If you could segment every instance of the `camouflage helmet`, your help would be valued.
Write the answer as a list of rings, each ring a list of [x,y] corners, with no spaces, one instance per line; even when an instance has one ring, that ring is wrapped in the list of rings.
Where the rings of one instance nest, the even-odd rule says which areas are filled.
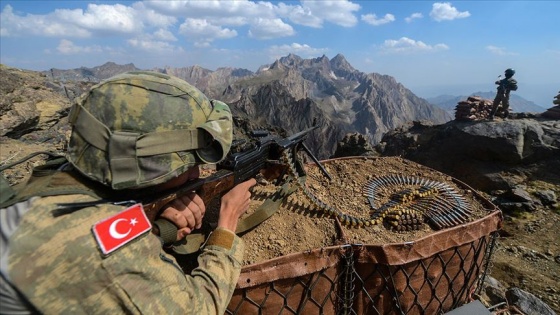
[[[507,77],[511,77],[515,74],[515,70],[510,68],[509,68],[505,70],[505,76]]]
[[[71,164],[87,177],[115,189],[144,188],[163,183],[183,173],[193,166],[200,163],[216,163],[223,159],[229,150],[232,142],[232,117],[229,107],[220,101],[210,100],[199,90],[179,78],[155,72],[141,71],[133,71],[112,77],[92,87],[90,91],[80,97],[74,105],[69,115],[72,131],[68,146],[67,157]]]

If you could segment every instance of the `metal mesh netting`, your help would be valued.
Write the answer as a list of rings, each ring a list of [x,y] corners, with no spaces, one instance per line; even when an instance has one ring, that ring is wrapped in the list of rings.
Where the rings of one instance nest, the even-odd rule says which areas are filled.
[[[294,278],[274,281],[252,288],[243,290],[235,295],[236,299],[230,303],[229,314],[335,314],[336,309],[335,304],[338,300],[337,292],[339,292],[339,277],[334,268],[317,272],[312,274]]]
[[[237,287],[226,314],[437,314],[445,312],[467,303],[483,279],[501,221],[501,213],[494,211],[486,217],[462,226],[440,232],[415,242],[385,245],[361,245],[351,244],[320,249],[285,256],[243,269]]]
[[[357,264],[356,269],[356,298],[362,303],[356,303],[356,308],[346,314],[436,314],[453,309],[463,304],[469,299],[484,265],[484,261],[491,257],[485,257],[489,239],[494,236],[488,236],[464,245],[452,248],[421,260],[398,266],[375,264]]]

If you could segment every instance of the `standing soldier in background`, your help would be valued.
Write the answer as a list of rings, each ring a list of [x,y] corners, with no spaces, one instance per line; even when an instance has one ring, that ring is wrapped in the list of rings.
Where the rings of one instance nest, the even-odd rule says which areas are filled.
[[[198,258],[198,267],[186,276],[173,257],[167,254],[162,247],[184,238],[194,230],[201,227],[206,208],[201,198],[194,191],[181,196],[162,206],[154,222],[149,221],[140,202],[143,197],[167,191],[199,177],[199,164],[218,163],[230,150],[232,139],[232,117],[229,107],[220,101],[210,100],[201,92],[186,82],[175,77],[153,72],[130,72],[109,79],[95,86],[74,105],[69,115],[72,130],[66,159],[57,163],[52,162],[34,173],[30,181],[0,205],[0,314],[224,314],[234,291],[241,269],[244,248],[243,241],[235,233],[239,218],[249,207],[251,194],[248,190],[256,183],[255,178],[242,182],[221,197],[218,226],[208,238]]]
[[[509,101],[510,91],[516,91],[518,87],[516,80],[512,78],[515,73],[515,70],[509,68],[505,70],[505,78],[494,83],[498,85],[497,89],[497,93],[493,103],[491,112],[489,116],[490,121],[491,119],[492,121],[496,113],[501,102],[502,107],[503,119],[507,118],[509,114]]]

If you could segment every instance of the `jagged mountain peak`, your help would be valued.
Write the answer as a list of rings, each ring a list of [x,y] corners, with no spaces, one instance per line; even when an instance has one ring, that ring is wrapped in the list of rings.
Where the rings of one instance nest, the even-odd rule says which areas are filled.
[[[93,67],[92,69],[105,69],[118,67],[135,68],[136,68],[134,64],[133,63],[123,64],[125,65],[120,65],[114,62],[109,61],[104,64],[100,66]],[[80,67],[83,68],[87,68],[85,67]]]
[[[320,57],[309,59],[304,59],[297,55],[290,53],[287,57],[282,57],[277,61],[288,68],[298,69],[321,68],[325,69],[330,71],[330,60],[325,54]]]
[[[244,78],[228,86],[221,95],[215,95],[232,106],[232,112],[253,120],[262,120],[291,132],[296,132],[314,117],[320,117],[321,130],[317,131],[323,141],[317,141],[313,147],[320,157],[327,157],[333,153],[333,143],[349,132],[359,132],[369,139],[371,145],[380,140],[383,133],[408,121],[419,120],[427,120],[441,123],[450,120],[451,116],[444,111],[420,99],[390,76],[375,74],[366,74],[354,69],[343,55],[338,55],[331,60],[325,55],[315,58],[305,59],[293,54],[277,59],[271,66],[251,76]]]
[[[330,64],[333,69],[336,70],[342,70],[350,72],[353,72],[357,70],[350,65],[350,64],[342,54],[337,54],[334,58],[330,60]]]
[[[321,57],[314,59],[315,60],[320,63],[329,63],[330,60],[329,59],[326,55],[322,55]]]
[[[300,65],[303,60],[300,56],[291,53],[286,56],[287,57],[282,57],[278,60],[277,61],[282,64],[288,66],[296,66]]]
[[[140,70],[132,62],[124,65],[120,65],[113,62],[106,62],[105,64],[91,68],[85,67],[75,68],[77,69],[63,70],[52,68],[47,71],[43,71],[44,74],[51,78],[56,78],[61,81],[82,81],[97,82],[111,77],[117,74],[131,71]]]
[[[284,59],[284,61],[283,58],[277,60],[267,69],[272,70],[276,69],[279,70],[286,70],[291,66],[297,66],[297,63],[294,62],[294,59]]]
[[[248,76],[253,74],[253,72],[249,70],[241,68],[225,67],[221,67],[216,69],[215,73],[219,73],[224,75],[228,75],[229,74],[234,77],[239,77]]]
[[[302,72],[307,79],[314,80],[317,75],[327,78],[335,79],[336,78],[344,78],[352,80],[356,79],[355,75],[360,72],[351,66],[351,65],[342,54],[337,54],[333,59],[329,59],[325,54],[320,57],[308,59],[304,59],[294,54],[289,54],[289,55],[281,58],[276,61],[268,68],[260,68],[263,69],[279,69],[284,70],[293,69]]]

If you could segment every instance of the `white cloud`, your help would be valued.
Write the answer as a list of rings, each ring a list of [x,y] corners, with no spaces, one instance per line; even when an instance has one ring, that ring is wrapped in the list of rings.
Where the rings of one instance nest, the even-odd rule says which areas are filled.
[[[131,7],[125,6],[120,4],[112,5],[104,5],[88,4],[87,8],[84,12],[82,9],[59,9],[55,10],[53,15],[65,22],[69,25],[73,25],[91,31],[128,33],[133,33],[142,29],[142,24],[141,20],[136,18],[135,10]]]
[[[389,23],[395,21],[395,19],[394,15],[390,14],[386,14],[383,18],[379,18],[374,14],[367,14],[361,16],[362,21],[372,25],[377,26]]]
[[[1,32],[2,36],[26,36],[26,35],[55,37],[59,36],[70,37],[78,37],[83,38],[91,36],[91,32],[81,28],[61,22],[59,17],[54,13],[47,15],[36,15],[28,14],[24,16],[20,16],[13,13],[13,8],[7,4],[0,14],[0,20],[2,21]]]
[[[502,56],[509,55],[518,55],[517,53],[509,52],[504,48],[491,45],[487,46],[486,45],[486,50],[487,50],[496,55]]]
[[[432,6],[432,10],[430,13],[430,17],[436,21],[452,20],[469,17],[470,15],[469,11],[460,12],[448,2],[441,2],[439,3],[434,3]]]
[[[144,2],[146,6],[159,12],[183,18],[195,18],[211,20],[213,24],[223,26],[235,26],[248,25],[254,29],[256,25],[252,23],[258,19],[273,20],[278,18],[288,20],[296,24],[317,28],[321,28],[325,21],[346,27],[354,26],[358,21],[352,12],[359,10],[360,6],[347,0],[323,1],[302,1],[300,5],[292,5],[281,2],[276,4],[272,2],[243,0],[233,1],[218,1],[214,0],[196,1],[170,1],[150,0]]]
[[[261,17],[264,18],[273,18],[277,16],[274,14],[275,6],[269,2],[255,2],[246,0],[230,1],[207,0],[201,1],[191,1],[187,0],[179,1],[171,1],[152,0],[144,2],[146,6],[164,14],[184,18],[190,18],[211,19],[215,23],[215,19],[236,17],[253,18]]]
[[[134,39],[130,39],[126,41],[130,46],[140,50],[152,53],[157,53],[172,52],[183,51],[183,49],[179,47],[179,48],[167,42],[147,39]]]
[[[293,43],[290,45],[274,45],[268,48],[268,52],[271,60],[274,60],[292,53],[304,58],[313,57],[313,58],[327,53],[328,48],[314,48],[306,44]]]
[[[315,28],[319,28],[322,27],[323,19],[317,16],[312,13],[310,8],[304,7],[297,5],[287,5],[283,3],[279,3],[275,11],[280,17],[289,19],[291,21],[297,24]]]
[[[177,41],[177,39],[173,34],[173,33],[168,30],[164,29],[158,29],[155,33],[154,31],[153,37],[158,40],[165,41]]]
[[[98,33],[106,35],[125,34],[139,34],[147,28],[157,27],[165,28],[176,23],[176,18],[162,15],[144,7],[141,3],[136,3],[131,6],[126,6],[121,4],[107,5],[88,4],[86,9],[57,9],[46,15],[15,15],[11,6],[7,5],[1,13],[2,25],[2,34],[6,36],[22,36],[31,35],[68,38],[69,37],[86,38]]]
[[[353,12],[357,11],[361,8],[360,5],[351,2],[347,0],[320,1],[310,0],[302,0],[301,2],[303,9],[309,10],[310,14],[328,22],[345,27],[351,27],[357,25],[357,19]]]
[[[450,49],[447,45],[443,44],[429,45],[426,44],[421,41],[417,41],[406,37],[402,37],[397,40],[385,40],[383,45],[381,47],[381,51],[388,53],[404,53],[427,52],[435,52]]]
[[[285,23],[280,19],[260,19],[260,18],[253,22],[249,32],[249,36],[253,38],[262,39],[269,39],[281,37],[291,36],[295,34],[294,30],[290,25]]]
[[[411,23],[414,19],[418,19],[423,18],[423,14],[421,13],[414,13],[409,16],[405,18],[405,20],[407,23]]]
[[[62,54],[67,55],[79,54],[86,53],[98,53],[103,51],[103,49],[99,46],[79,46],[75,45],[72,41],[64,39],[62,39],[57,47],[57,51]]]
[[[145,22],[145,24],[157,27],[166,28],[173,25],[177,22],[177,18],[169,15],[160,14],[154,10],[149,8],[144,5],[144,2],[136,2],[131,5],[137,11],[137,15]]]
[[[199,19],[187,18],[184,23],[181,24],[179,28],[179,34],[185,35],[186,39],[193,41],[200,47],[207,47],[213,41],[217,39],[225,39],[235,37],[237,36],[237,31],[227,28],[223,28],[219,26],[213,24],[209,22],[205,19]]]
[[[297,4],[279,2],[246,0],[228,1],[209,0],[199,1],[187,0],[175,1],[147,0],[143,1],[104,4],[90,3],[83,9],[57,9],[45,15],[23,15],[14,12],[8,4],[2,12],[1,36],[25,36],[30,35],[66,38],[88,38],[100,36],[118,36],[130,39],[148,38],[147,41],[176,41],[177,34],[184,35],[186,40],[200,47],[207,47],[216,40],[236,37],[240,31],[239,27],[247,27],[249,36],[255,39],[269,39],[295,35],[293,24],[319,28],[326,22],[346,27],[357,25],[356,11],[360,9],[359,5],[348,0],[302,1]],[[173,28],[178,28],[178,32],[171,33]]]

